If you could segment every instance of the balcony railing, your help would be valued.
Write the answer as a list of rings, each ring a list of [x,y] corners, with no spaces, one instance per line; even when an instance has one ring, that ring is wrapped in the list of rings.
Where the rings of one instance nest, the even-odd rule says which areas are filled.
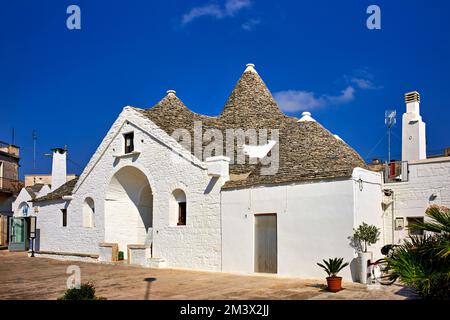
[[[387,183],[405,182],[408,181],[408,162],[404,161],[391,161],[390,163],[386,163],[384,167],[384,182]]]
[[[22,182],[18,180],[0,177],[0,192],[7,193],[18,193],[21,189],[23,187],[23,183]]]

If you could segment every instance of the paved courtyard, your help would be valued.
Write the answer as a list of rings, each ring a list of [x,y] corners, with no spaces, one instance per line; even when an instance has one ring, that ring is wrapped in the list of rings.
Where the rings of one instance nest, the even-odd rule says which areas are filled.
[[[80,267],[82,282],[93,281],[97,289],[97,294],[110,299],[258,299],[380,299],[399,300],[415,298],[414,293],[400,285],[386,286],[373,285],[368,287],[364,285],[348,282],[343,283],[344,290],[338,293],[330,293],[325,290],[325,280],[307,280],[266,275],[247,276],[225,273],[205,272],[175,269],[151,269],[128,266],[63,261],[44,258],[29,258],[26,253],[11,253],[5,250],[0,250],[0,299],[55,299],[64,293],[68,275],[66,271],[69,265],[76,265]]]

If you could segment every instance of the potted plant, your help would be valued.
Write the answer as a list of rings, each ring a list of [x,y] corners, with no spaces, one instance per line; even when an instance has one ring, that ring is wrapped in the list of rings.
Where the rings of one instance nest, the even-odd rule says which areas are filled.
[[[379,240],[380,232],[379,228],[373,225],[369,225],[363,222],[358,228],[354,230],[353,236],[351,238],[352,243],[354,247],[358,252],[359,278],[361,283],[367,283],[367,269],[368,261],[372,259],[372,252],[368,252],[368,246],[374,244]]]
[[[317,262],[317,265],[324,269],[328,275],[327,280],[327,289],[332,292],[337,292],[342,290],[342,277],[338,277],[337,274],[344,268],[350,264],[347,262],[343,263],[343,258],[335,258],[333,259],[329,258],[328,261],[323,260],[323,264]]]

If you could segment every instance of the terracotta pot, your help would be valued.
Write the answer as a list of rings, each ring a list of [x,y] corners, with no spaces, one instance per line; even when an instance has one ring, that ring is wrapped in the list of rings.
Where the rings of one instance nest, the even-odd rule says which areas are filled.
[[[342,277],[327,277],[328,290],[332,292],[337,292],[341,290],[342,290]]]

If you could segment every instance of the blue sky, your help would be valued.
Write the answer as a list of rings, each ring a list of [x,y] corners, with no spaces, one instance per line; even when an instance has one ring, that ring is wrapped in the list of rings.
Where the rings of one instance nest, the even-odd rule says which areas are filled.
[[[210,115],[219,115],[227,98],[248,62],[252,62],[272,92],[290,115],[297,116],[306,110],[329,130],[340,136],[365,158],[387,157],[387,139],[381,140],[385,134],[384,113],[385,109],[397,109],[399,114],[392,141],[394,157],[400,158],[401,116],[404,110],[403,93],[417,89],[421,95],[421,113],[427,125],[428,150],[437,152],[450,145],[448,89],[450,82],[449,1],[408,1],[404,0],[290,1],[229,0],[167,1],[81,1],[28,0],[3,2],[0,6],[0,105],[1,113],[0,140],[11,142],[11,128],[15,128],[15,143],[22,147],[21,173],[50,173],[50,158],[43,156],[50,148],[67,144],[69,149],[69,172],[80,173],[122,108],[127,105],[143,108],[151,107],[164,96],[167,89],[174,89],[187,106],[197,112]],[[81,30],[67,30],[66,25],[66,9],[71,3],[81,7]],[[366,8],[374,3],[381,8],[381,30],[366,29]],[[32,129],[37,131],[37,165],[33,168]]]

